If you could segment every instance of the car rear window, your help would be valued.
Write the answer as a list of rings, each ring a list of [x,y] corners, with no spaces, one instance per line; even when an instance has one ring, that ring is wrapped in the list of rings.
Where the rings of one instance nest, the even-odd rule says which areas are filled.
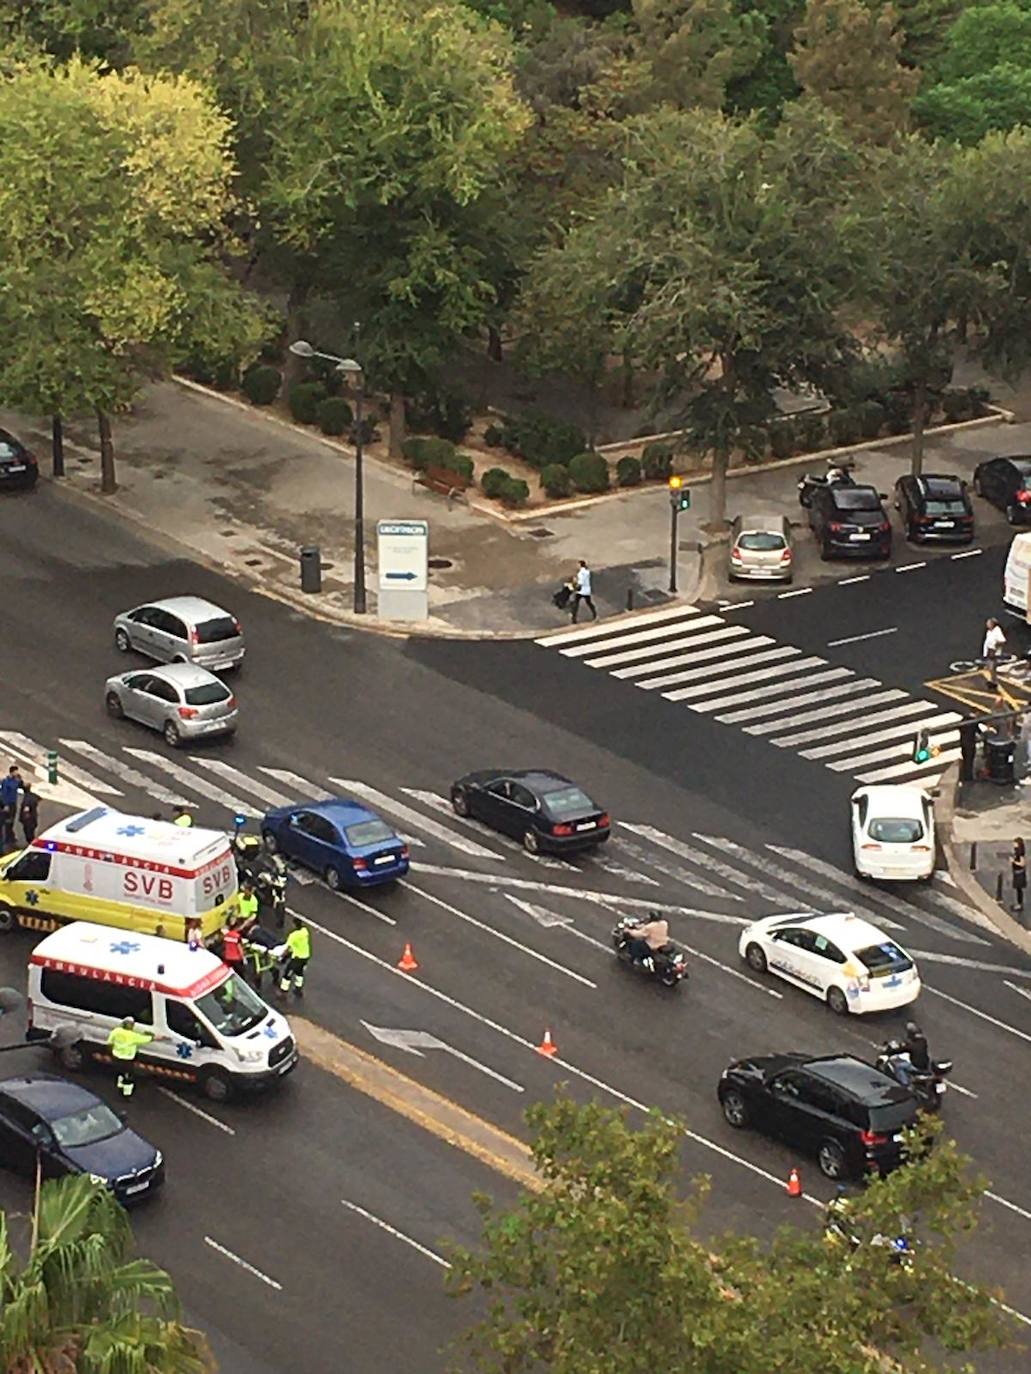
[[[391,841],[396,838],[393,831],[382,820],[376,819],[359,823],[345,828],[345,838],[350,845],[358,846]]]
[[[930,515],[940,516],[961,515],[966,512],[966,505],[962,499],[927,499],[926,504],[926,512]]]
[[[212,682],[185,689],[185,699],[188,704],[196,706],[214,704],[227,700],[232,694],[222,683]]]
[[[771,532],[750,532],[741,534],[737,542],[740,548],[747,550],[763,552],[776,551],[785,548],[785,540],[782,534]]]
[[[874,977],[905,971],[913,967],[913,961],[896,945],[889,940],[877,945],[867,947],[856,952],[856,956],[865,966]]]
[[[883,1134],[890,1134],[904,1129],[914,1124],[918,1109],[915,1101],[911,1100],[879,1105],[869,1108],[870,1129]]]
[[[17,460],[19,455],[17,450],[12,445],[5,441],[0,440],[0,461],[8,461]]]
[[[877,493],[872,490],[841,488],[834,488],[835,503],[840,510],[880,511],[880,502]]]
[[[576,812],[592,811],[597,810],[593,802],[579,788],[569,787],[559,790],[550,791],[544,794],[543,800],[549,811],[554,815],[560,816]]]
[[[196,626],[197,641],[202,644],[212,644],[236,637],[240,634],[237,623],[231,616],[222,616],[201,623]]]
[[[887,843],[913,843],[923,838],[924,830],[920,820],[911,818],[875,818],[869,823],[868,832],[872,839]]]

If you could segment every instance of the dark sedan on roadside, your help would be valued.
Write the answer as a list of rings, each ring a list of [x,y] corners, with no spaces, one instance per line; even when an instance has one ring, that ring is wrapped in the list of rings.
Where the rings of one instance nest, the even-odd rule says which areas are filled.
[[[127,1126],[121,1116],[93,1092],[63,1077],[46,1073],[33,1073],[0,1081],[0,1159],[7,1168],[31,1177],[35,1174],[38,1159],[44,1178],[84,1173],[106,1184],[119,1202],[129,1205],[154,1195],[163,1185],[165,1176],[162,1152]]]
[[[814,490],[809,508],[809,522],[823,560],[834,557],[888,558],[891,550],[891,526],[882,504],[882,498],[874,487],[865,485],[835,485]]]
[[[973,484],[974,492],[1005,512],[1010,524],[1022,524],[1031,521],[1031,456],[1019,455],[993,458],[982,462],[974,469]]]
[[[39,476],[37,460],[14,435],[0,428],[0,490],[31,489],[36,485]]]
[[[451,785],[451,803],[457,815],[477,819],[497,830],[518,839],[530,854],[542,851],[562,853],[593,847],[609,838],[611,823],[609,815],[572,781],[553,772],[537,769],[510,771],[492,769],[467,774]]]
[[[895,486],[894,504],[900,515],[907,538],[913,542],[927,542],[970,543],[974,536],[974,513],[964,480],[950,475],[931,475],[915,476],[907,474],[899,478]]]

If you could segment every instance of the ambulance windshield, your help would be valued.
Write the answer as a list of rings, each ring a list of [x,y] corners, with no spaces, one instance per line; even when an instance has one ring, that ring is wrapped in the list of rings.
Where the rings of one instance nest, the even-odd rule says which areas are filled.
[[[269,1013],[269,1009],[242,979],[236,976],[231,976],[212,991],[198,998],[195,1004],[198,1011],[221,1035],[231,1037],[246,1033],[261,1023]]]

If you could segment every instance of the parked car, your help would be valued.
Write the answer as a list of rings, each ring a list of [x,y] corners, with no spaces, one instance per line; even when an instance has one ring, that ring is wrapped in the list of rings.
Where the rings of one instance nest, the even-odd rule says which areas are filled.
[[[858,788],[851,797],[851,819],[854,866],[857,876],[877,879],[898,880],[928,880],[933,876],[936,844],[933,804],[930,795],[918,787],[906,785],[882,785]]]
[[[809,522],[824,561],[836,556],[850,557],[887,558],[891,550],[891,526],[880,495],[874,487],[866,485],[835,485],[813,490],[809,508]]]
[[[129,718],[160,732],[171,747],[178,747],[183,741],[236,732],[238,714],[236,698],[225,684],[207,670],[186,663],[174,663],[163,667],[132,671],[109,678],[105,685],[105,703],[109,715],[116,719]]]
[[[815,1057],[793,1052],[740,1059],[730,1064],[719,1080],[718,1095],[727,1123],[736,1129],[753,1128],[816,1156],[821,1172],[830,1179],[888,1173],[903,1161],[903,1132],[917,1122],[918,1104],[915,1095],[873,1066],[850,1055]]]
[[[114,622],[115,645],[122,653],[134,649],[157,662],[185,662],[217,672],[240,667],[246,652],[242,626],[237,618],[213,603],[197,597],[183,596],[152,602],[116,616]]]
[[[974,471],[973,484],[974,492],[1005,512],[1010,524],[1022,524],[1031,520],[1031,456],[1019,455],[993,458],[978,464]]]
[[[294,860],[323,877],[330,889],[370,887],[394,881],[409,872],[409,847],[378,814],[359,802],[343,798],[301,802],[269,810],[262,822],[262,835],[267,850]]]
[[[0,429],[0,490],[30,489],[36,486],[38,478],[38,464],[36,459],[15,436],[6,430]]]
[[[0,1159],[7,1168],[34,1177],[38,1160],[45,1178],[85,1173],[105,1182],[119,1202],[127,1205],[151,1197],[164,1185],[165,1175],[162,1152],[126,1125],[122,1117],[93,1092],[65,1078],[47,1073],[32,1073],[0,1081]]]
[[[472,816],[497,830],[520,840],[529,853],[544,851],[563,853],[596,846],[610,838],[611,817],[574,783],[561,775],[540,769],[509,771],[490,769],[467,774],[451,785],[452,807],[459,816]]]
[[[929,475],[916,477],[907,474],[899,478],[895,485],[894,506],[900,513],[907,537],[914,542],[938,541],[970,544],[974,536],[974,514],[965,482],[952,475]]]
[[[790,523],[784,516],[770,514],[738,515],[733,521],[730,543],[728,573],[730,580],[742,579],[775,580],[791,583],[793,575],[793,554]]]

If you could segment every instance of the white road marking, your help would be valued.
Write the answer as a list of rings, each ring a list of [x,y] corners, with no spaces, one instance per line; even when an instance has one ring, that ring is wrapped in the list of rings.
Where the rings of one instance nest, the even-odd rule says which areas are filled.
[[[647,839],[652,843],[715,873],[749,892],[758,894],[763,900],[779,903],[785,901],[785,894],[764,884],[759,880],[676,838],[665,834],[653,827],[625,822],[617,822],[618,826]]]
[[[231,784],[249,792],[260,800],[273,807],[288,806],[292,799],[287,795],[250,778],[242,772],[221,760],[190,756],[190,761],[201,768],[205,767],[214,772]]]
[[[639,681],[635,685],[645,690],[654,690],[659,687],[701,680],[719,676],[726,682],[734,682],[740,669],[797,656],[802,652],[793,646],[782,645],[754,653],[749,653],[728,663],[726,659],[706,665]]]
[[[974,549],[955,553],[950,556],[952,561],[979,556],[983,553],[983,549]]]
[[[1004,979],[1003,981],[1005,986],[1019,995],[1031,1001],[1031,993],[1028,989],[1022,988]],[[1009,971],[1016,972],[1014,969]]]
[[[282,1285],[277,1281],[264,1273],[206,1234],[203,1241],[212,1248],[267,1285],[277,1291],[282,1291]]]
[[[911,739],[896,742],[874,751],[826,762],[827,767],[837,772],[850,771],[876,763],[912,754],[913,743]],[[929,743],[932,748],[944,749],[959,743],[958,731],[952,730],[944,734],[931,735]],[[851,746],[868,742],[858,738],[850,741]],[[918,728],[927,728],[927,722],[921,721]]]
[[[727,706],[735,706],[758,700],[768,700],[774,696],[781,696],[796,691],[800,686],[807,687],[855,676],[848,668],[834,668],[817,673],[811,673],[798,680],[768,683],[766,686],[697,703],[687,703],[690,709],[700,712],[715,711]],[[789,708],[796,703],[813,699],[811,695],[788,697],[785,703]],[[721,721],[727,721],[729,717],[715,717]]]
[[[787,599],[804,595],[809,594],[814,590],[811,586],[804,588],[781,592],[777,594],[777,599]]]
[[[853,677],[849,671],[842,669],[835,675],[852,679],[834,686],[796,696],[762,704],[715,717],[718,722],[731,724],[773,716],[781,717],[767,724],[748,728],[746,733],[761,734],[787,728],[795,723],[802,723],[825,714],[824,710],[805,712],[797,715],[789,714],[798,706],[858,694],[884,685],[874,679]],[[856,703],[847,703],[845,710],[854,710]],[[751,697],[761,697],[763,693],[752,693]],[[901,692],[896,692],[897,697],[905,695]]]
[[[341,1199],[342,1205],[370,1222],[388,1234],[408,1245],[427,1258],[446,1269],[450,1269],[452,1265],[448,1260],[360,1206],[346,1199]]]
[[[898,632],[898,627],[891,627],[869,633],[842,638],[827,642],[829,647],[835,647],[889,635],[893,634]],[[861,579],[850,579],[850,581],[855,580],[863,580]]]
[[[235,1129],[221,1121],[198,1106],[158,1083],[157,1091],[193,1114],[204,1120],[224,1133],[232,1137],[236,1134]]]
[[[922,990],[936,996],[1017,1037],[1031,1044],[1031,1034],[1014,1027],[969,1004],[925,983],[923,983]]]
[[[957,748],[944,751],[924,764],[914,764],[910,762],[894,765],[859,775],[857,779],[860,783],[873,783],[883,781],[909,779],[911,774],[914,782],[919,781],[922,786],[931,787],[935,785],[940,774],[935,775],[935,783],[924,775],[933,773],[935,769],[943,770],[947,765],[961,758],[961,750]]]
[[[625,629],[677,619],[687,619],[700,613],[696,608],[677,605],[638,613],[615,625],[608,622],[560,631],[535,640],[536,644],[548,647],[578,641],[584,639],[620,633]]]
[[[600,648],[606,651],[610,649],[621,649],[627,646],[644,644],[667,638],[670,632],[670,627],[666,625],[641,630],[627,624],[626,630],[631,632],[610,633],[601,644],[588,643],[560,649],[561,655],[571,658],[582,658],[586,655],[596,653]],[[719,617],[708,615],[692,620],[692,625],[710,626],[722,624]],[[681,626],[674,627],[679,632]]]
[[[135,769],[119,758],[107,755],[86,741],[62,738],[58,741],[61,746],[74,751],[96,765],[105,768],[130,785],[143,791],[151,798],[171,806],[188,805],[188,798],[167,788]]]
[[[374,788],[360,781],[330,777],[330,781],[361,797],[375,807],[399,818],[402,822],[415,828],[466,854],[499,862],[504,862],[504,856],[460,835]]]
[[[643,864],[647,863],[657,870],[688,888],[697,890],[705,895],[737,902],[742,900],[738,894],[732,892],[661,858],[651,857],[637,845],[627,840],[623,840],[622,847],[637,862]]]
[[[598,986],[592,980],[532,949],[492,926],[464,912],[424,889],[417,886],[407,879],[400,879],[399,885],[417,894],[426,900],[469,924],[498,939],[541,963],[583,985],[595,990]]]
[[[995,1193],[989,1190],[985,1190],[984,1196],[1004,1207],[1016,1213],[1026,1220],[1031,1221],[1031,1211],[1030,1211]],[[1028,1321],[1025,1317],[1023,1320]]]
[[[617,660],[634,664],[624,669],[610,671],[612,676],[620,679],[632,676],[637,673],[650,671],[680,661],[679,656],[682,652],[689,651],[700,657],[699,646],[715,645],[712,654],[719,654],[732,641],[755,641],[758,637],[767,642],[774,642],[765,638],[754,636],[748,628],[741,626],[723,626],[723,628],[699,635],[666,641],[624,654],[608,656],[606,662],[614,664]],[[647,661],[662,654],[673,655],[671,659],[661,659],[653,665]],[[589,660],[589,666],[599,666],[602,660]]]
[[[865,582],[871,579],[871,574],[853,576],[839,581],[837,585],[840,586],[852,585]]]
[[[428,1050],[439,1050],[491,1077],[514,1091],[525,1092],[524,1087],[456,1048],[429,1032],[378,1027],[362,1020],[361,1025],[372,1035],[381,1042],[421,1057]]]
[[[350,893],[341,889],[331,894],[339,899],[348,903],[386,924],[396,926],[397,922],[394,918],[357,898]],[[328,892],[333,891],[323,884],[324,890]],[[305,923],[311,923],[308,917],[304,916]]]
[[[780,747],[794,747],[801,744],[808,744],[844,733],[852,734],[899,718],[934,710],[932,703],[909,700],[897,701],[884,709],[867,712],[870,698],[849,704],[853,712],[862,711],[850,720],[839,719],[799,732],[776,736],[770,741]],[[860,741],[856,737],[845,742],[844,749]],[[804,757],[819,757],[820,755],[807,752]],[[902,729],[911,731],[915,728],[908,724]],[[831,745],[831,749],[843,747]]]
[[[471,817],[460,817],[454,811],[449,801],[441,795],[426,789],[401,787],[399,791],[446,816],[453,823],[482,835],[486,835],[505,846],[505,838],[496,835],[480,822]],[[540,866],[568,871],[570,865],[544,855],[532,855],[524,851],[522,847],[514,842],[507,846],[518,850],[527,860],[531,860]],[[416,841],[420,846],[424,842]]]
[[[306,801],[320,801],[332,799],[333,794],[320,787],[315,786],[306,779],[291,771],[259,765],[259,770],[278,780],[285,785],[297,790],[296,794],[288,800],[300,803]]]
[[[808,711],[746,727],[746,733],[757,735],[771,735],[788,728],[823,720],[833,720],[827,733],[833,733],[840,729],[851,728],[851,722],[840,723],[835,718],[843,716],[854,716],[857,711],[905,699],[906,693],[897,689],[887,689],[861,698],[834,702]],[[845,684],[841,688],[831,689],[825,694],[819,693],[815,695],[838,696],[859,690],[856,684]],[[861,716],[856,719],[865,719]]]
[[[209,782],[204,778],[152,751],[126,746],[125,752],[165,772],[189,790],[223,806],[232,814],[240,813],[250,817],[257,817],[262,814],[251,804]]]
[[[748,601],[737,602],[723,608],[727,611],[738,610],[748,608],[754,606],[755,604],[754,600],[746,600]]]
[[[0,731],[0,740],[9,752],[31,767],[34,773],[43,781],[47,779],[47,759],[48,749],[24,735],[17,732]],[[59,757],[58,768],[59,779],[71,783],[92,795],[119,797],[125,795],[118,789]]]
[[[664,658],[640,658],[635,664],[610,674],[622,680],[638,676],[644,677],[669,668],[679,668],[685,665],[720,660],[729,668],[737,667],[741,660],[739,656],[748,654],[758,648],[776,644],[769,636],[756,636],[743,627],[729,627],[729,633],[735,637],[729,640],[724,630],[710,636],[702,636],[703,640],[719,639],[723,641],[700,649],[693,646],[671,654],[668,652],[678,646],[666,644],[657,647],[669,655]]]
[[[922,561],[906,565],[897,566],[894,570],[895,573],[904,573],[922,568],[926,566],[926,561]]]
[[[627,868],[613,860],[598,848],[585,856],[589,868],[578,870],[583,872],[595,867],[601,868],[605,872],[629,882],[644,886],[655,887],[660,886],[659,882],[643,873]],[[623,846],[619,846],[620,852]]]
[[[742,674],[730,674],[720,683],[712,682],[704,685],[684,688],[662,694],[665,699],[672,701],[689,701],[707,697],[728,687],[736,687],[758,682],[768,683],[777,678],[782,678],[790,674],[801,674],[812,668],[819,668],[826,665],[826,660],[815,655],[770,668]],[[711,706],[700,709],[715,709]]]
[[[685,635],[683,638],[668,638],[669,627],[656,631],[647,631],[647,639],[659,641],[640,643],[635,648],[618,652],[606,652],[599,657],[581,660],[591,667],[605,668],[636,659],[649,657],[660,653],[689,648],[717,637],[722,638],[734,637],[727,634],[728,628],[720,617],[712,615],[700,615],[687,625],[677,625],[672,629],[675,636]],[[697,630],[706,629],[713,626],[722,627],[709,634],[699,635]],[[749,633],[737,627],[731,627],[741,633]],[[605,646],[592,646],[592,652]],[[633,640],[640,640],[644,636],[632,636]]]
[[[974,970],[999,973],[1007,973],[1017,977],[1031,978],[1031,970],[1023,970],[982,960],[934,951],[917,950],[910,948],[909,952],[923,961],[949,964]],[[1024,989],[1015,988],[1019,993]],[[1031,992],[1024,995],[1031,996]]]
[[[562,926],[572,926],[573,918],[557,914],[541,906],[527,902],[507,892],[502,894],[507,901],[529,916],[540,926],[544,928],[552,928]]]

